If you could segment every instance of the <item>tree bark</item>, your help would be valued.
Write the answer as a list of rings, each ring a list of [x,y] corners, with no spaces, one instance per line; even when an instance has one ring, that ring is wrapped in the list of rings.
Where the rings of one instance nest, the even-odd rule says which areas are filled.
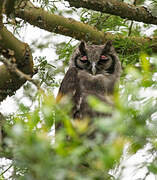
[[[134,5],[129,4],[115,0],[77,0],[65,0],[69,2],[70,6],[72,6],[78,8],[85,8],[110,14],[114,15],[119,16],[126,19],[138,21],[138,22],[142,22],[148,24],[153,24],[157,25],[157,17],[154,17],[148,9],[144,7],[138,7]]]
[[[16,9],[15,16],[20,18],[24,20],[33,25],[45,30],[59,34],[72,37],[78,40],[82,40],[95,42],[96,44],[99,40],[101,44],[104,39],[105,39],[104,33],[99,31],[95,28],[87,24],[82,23],[74,20],[75,19],[69,18],[65,18],[65,17],[53,14],[51,14],[40,8],[33,7],[33,5],[29,3],[27,5],[24,9]]]
[[[131,42],[128,47],[124,49],[123,43],[122,42],[122,47],[119,47],[118,50],[119,53],[126,51],[126,53],[129,52],[138,51],[140,50],[146,45],[151,48],[155,52],[157,52],[157,37],[150,38],[144,37],[128,37],[120,35],[118,35],[110,33],[105,33],[96,29],[95,27],[77,21],[71,18],[66,18],[62,16],[51,14],[40,8],[37,8],[32,5],[28,4],[22,9],[16,9],[15,17],[16,16],[22,19],[23,19],[29,23],[47,31],[56,33],[71,37],[76,39],[79,40],[89,41],[95,44],[102,44],[106,42],[108,40],[113,40],[114,42],[115,47],[118,42],[123,41],[125,45],[127,41],[128,42]],[[81,1],[76,1],[79,2],[83,2]],[[93,1],[95,0],[90,0]],[[100,1],[95,1],[98,2]]]
[[[31,52],[29,47],[27,44],[20,41],[16,38],[15,38],[11,32],[9,32],[3,25],[0,30],[0,54],[3,54],[7,59],[9,55],[9,51],[15,58],[15,62],[20,70],[25,73],[28,74],[32,75],[33,73],[33,60]],[[21,87],[25,82],[27,80],[19,78],[15,73],[11,73],[7,68],[5,65],[1,65],[0,68],[0,101],[4,100],[7,96],[8,95],[13,95],[15,91]]]

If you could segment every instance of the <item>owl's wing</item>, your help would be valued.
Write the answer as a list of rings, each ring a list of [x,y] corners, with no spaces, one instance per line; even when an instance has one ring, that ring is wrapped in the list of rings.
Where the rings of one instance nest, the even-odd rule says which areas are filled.
[[[62,98],[63,96],[69,94],[73,94],[76,90],[77,85],[78,87],[78,80],[79,82],[78,76],[78,72],[76,68],[77,67],[71,67],[73,68],[69,68],[69,69],[66,73],[61,83],[58,94],[56,100],[56,102],[59,102]]]

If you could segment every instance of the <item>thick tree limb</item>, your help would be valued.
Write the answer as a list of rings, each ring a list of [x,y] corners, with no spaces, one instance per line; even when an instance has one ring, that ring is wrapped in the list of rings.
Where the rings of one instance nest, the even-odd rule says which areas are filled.
[[[130,46],[124,50],[124,49],[123,43],[121,43],[122,47],[118,49],[118,52],[125,51],[130,51],[128,52],[140,50],[143,46],[147,44],[149,48],[150,47],[151,47],[153,51],[157,52],[157,37],[152,38],[130,37],[123,36],[119,35],[114,35],[110,33],[104,33],[101,31],[99,31],[95,28],[86,24],[76,21],[73,19],[66,18],[58,15],[51,14],[47,12],[40,8],[33,7],[33,5],[28,5],[21,9],[18,8],[16,11],[16,16],[25,20],[31,24],[36,26],[42,29],[44,29],[50,32],[53,32],[67,36],[69,36],[78,40],[90,41],[96,44],[101,44],[107,41],[108,40],[114,40],[115,46],[117,42],[122,41],[123,41],[125,45],[127,42],[132,42]]]
[[[9,60],[2,58],[0,58],[0,61],[3,62],[3,63],[7,68],[9,71],[10,72],[16,73],[20,78],[28,81],[32,83],[36,86],[39,91],[44,92],[44,91],[40,86],[39,82],[36,80],[31,78],[31,75],[26,74],[21,71],[18,69],[16,64],[14,63],[9,62]]]
[[[79,7],[85,8],[110,14],[119,16],[126,19],[133,20],[140,22],[142,22],[148,24],[153,24],[157,25],[157,17],[153,17],[151,13],[144,7],[139,7],[115,0],[77,0],[65,0],[69,2],[70,6],[76,7],[77,8],[81,8]]]
[[[86,24],[73,20],[75,19],[70,18],[66,18],[62,16],[51,14],[50,13],[45,11],[41,8],[37,8],[32,6],[33,5],[28,4],[28,5],[21,9],[16,9],[16,13],[15,14],[16,16],[25,20],[31,24],[36,26],[42,29],[44,29],[50,32],[53,32],[67,36],[69,36],[79,40],[81,40],[83,39],[87,41],[92,41],[96,43],[98,40],[101,41],[105,39],[104,33],[99,31],[95,28]]]
[[[14,35],[10,32],[3,26],[0,30],[0,54],[2,54],[7,58],[11,58],[8,56],[13,56],[18,68],[24,73],[32,75],[33,73],[33,60],[31,52],[29,46],[25,43],[23,43],[13,36]],[[11,95],[24,84],[26,80],[19,77],[14,73],[9,72],[5,65],[1,65],[0,68],[0,79],[1,77],[0,84],[0,101],[1,101],[7,97],[7,95]]]

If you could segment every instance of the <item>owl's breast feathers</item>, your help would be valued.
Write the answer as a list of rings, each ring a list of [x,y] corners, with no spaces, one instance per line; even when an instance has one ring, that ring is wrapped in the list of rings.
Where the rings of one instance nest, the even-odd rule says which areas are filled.
[[[112,94],[112,92],[114,88],[115,82],[115,78],[114,80],[113,75],[108,75],[100,74],[94,75],[87,73],[89,72],[83,71],[79,71],[78,73],[79,85],[81,89],[81,92],[88,92],[89,90],[89,94],[101,94],[103,96],[107,94]]]
[[[65,95],[73,96],[79,94],[79,95],[84,92],[90,92],[86,94],[95,94],[97,93],[103,95],[107,94],[112,91],[114,87],[114,82],[111,80],[115,79],[112,77],[110,80],[110,77],[99,74],[95,76],[92,75],[85,71],[81,70],[81,71],[76,68],[76,67],[73,67],[69,68],[64,77],[61,83],[58,94],[56,100],[57,104]]]

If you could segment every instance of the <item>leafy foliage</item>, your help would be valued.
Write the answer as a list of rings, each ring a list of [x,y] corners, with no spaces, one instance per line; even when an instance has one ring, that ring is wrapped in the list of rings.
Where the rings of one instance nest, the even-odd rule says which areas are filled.
[[[19,113],[12,116],[11,125],[5,127],[10,137],[6,139],[6,144],[13,150],[11,153],[13,160],[14,158],[13,165],[18,171],[13,175],[18,179],[73,179],[103,179],[107,177],[110,179],[114,179],[114,174],[111,174],[109,170],[115,168],[120,161],[123,154],[124,145],[129,144],[129,149],[128,153],[135,153],[149,143],[152,147],[148,150],[152,153],[156,151],[156,130],[155,125],[156,120],[152,118],[156,111],[156,98],[150,97],[144,97],[141,93],[142,87],[150,88],[152,84],[153,73],[149,71],[149,65],[145,54],[141,54],[140,58],[143,68],[141,73],[140,70],[128,66],[126,74],[120,85],[120,91],[115,93],[115,97],[116,107],[113,111],[113,115],[111,118],[101,119],[95,119],[92,123],[88,119],[76,122],[74,127],[71,123],[69,115],[69,111],[71,107],[67,101],[64,105],[57,105],[52,94],[38,94],[38,105],[32,110],[23,104],[19,104]],[[91,96],[89,102],[93,108],[97,108],[102,111],[110,111],[107,106]],[[52,137],[48,134],[53,125],[56,120],[56,127],[58,123],[63,122],[64,126],[58,129],[56,133],[55,143],[52,142]],[[156,155],[154,155],[154,160],[150,163],[146,164],[150,172],[156,173],[156,167],[155,163]],[[91,139],[91,134],[95,134]]]
[[[106,14],[98,12],[88,11],[90,10],[83,9],[81,13],[80,19],[82,22],[87,23],[94,26],[99,30],[103,30],[104,32],[113,31],[119,31],[120,26],[122,28],[127,28],[127,24],[126,26],[125,23],[124,19],[121,18],[116,16]]]
[[[40,57],[37,59],[38,63],[36,66],[36,68],[38,71],[38,75],[41,82],[40,81],[41,86],[44,82],[45,85],[51,87],[49,86],[53,87],[55,86],[55,82],[54,75],[55,66],[51,65],[53,64],[48,63],[48,60],[47,62],[46,57]]]
[[[30,83],[25,84],[23,94],[27,101],[31,101],[30,105],[26,105],[26,102],[15,96],[14,99],[19,110],[13,114],[7,116],[5,126],[3,130],[4,141],[1,145],[0,152],[1,157],[11,158],[11,169],[5,172],[5,168],[0,165],[0,179],[39,180],[49,180],[72,179],[81,180],[122,179],[125,168],[121,168],[122,160],[124,156],[131,156],[144,149],[146,156],[151,157],[149,161],[146,160],[138,165],[141,167],[146,167],[148,174],[157,174],[157,143],[156,139],[157,111],[157,98],[155,95],[157,86],[156,71],[157,66],[156,59],[156,55],[152,55],[150,47],[146,45],[140,50],[137,42],[131,41],[127,37],[130,31],[130,36],[142,36],[145,28],[152,28],[145,25],[137,24],[130,25],[130,21],[124,20],[118,17],[82,9],[79,19],[83,22],[94,26],[105,33],[109,31],[118,35],[114,42],[117,52],[119,48],[124,49],[119,55],[124,69],[119,86],[119,89],[115,89],[115,93],[113,98],[115,103],[115,108],[111,108],[107,106],[94,97],[89,97],[89,104],[95,109],[104,112],[111,111],[113,115],[109,118],[98,118],[91,120],[87,119],[73,121],[70,116],[71,104],[69,99],[65,99],[64,104],[57,104],[54,97],[53,89],[56,89],[59,83],[56,79],[60,72],[64,73],[70,57],[73,51],[76,46],[74,41],[64,42],[55,44],[58,59],[53,62],[54,66],[48,61],[47,57],[42,56],[35,59],[35,65],[38,70],[36,77],[46,92],[39,92],[35,90]],[[71,13],[76,15],[76,10],[72,9],[67,10],[57,9],[57,3],[66,3],[61,1],[36,0],[42,8],[46,8],[51,13],[56,13],[60,14]],[[33,50],[48,48],[48,44],[40,44],[33,42]],[[54,123],[57,126],[55,138],[54,135]],[[129,50],[132,45],[134,45],[134,51]],[[121,35],[126,36],[125,40],[120,38]],[[145,1],[138,1],[139,5]],[[19,24],[15,24],[14,27],[19,27]],[[9,177],[5,174],[9,171]],[[126,153],[123,151],[128,147]]]

